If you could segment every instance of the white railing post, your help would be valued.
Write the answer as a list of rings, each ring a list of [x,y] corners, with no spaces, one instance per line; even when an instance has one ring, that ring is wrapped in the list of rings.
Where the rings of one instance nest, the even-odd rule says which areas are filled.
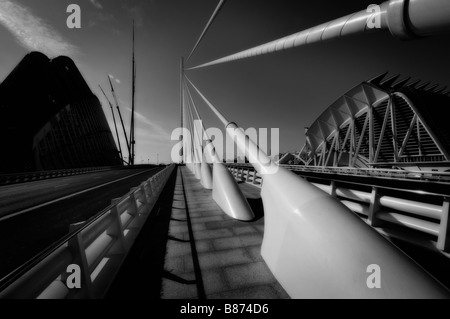
[[[136,192],[132,192],[129,196],[129,207],[131,207],[131,210],[130,215],[131,215],[135,218],[137,217],[139,213],[139,209],[137,203],[137,199],[135,193]]]
[[[254,168],[253,173],[253,178],[252,183],[255,184],[257,183],[256,179],[257,181],[257,172]]]
[[[142,204],[143,204],[146,208],[149,202],[149,198],[147,198],[146,191],[145,192],[145,187],[144,183],[142,183],[139,188],[139,192],[141,193],[141,196],[143,200]]]
[[[158,191],[156,181],[154,176],[152,177],[151,177],[149,181],[149,185],[151,189],[153,194],[157,194]]]
[[[447,196],[443,201],[442,210],[442,214],[440,222],[439,233],[437,245],[437,248],[441,250],[446,252],[450,252],[450,220],[449,216],[450,206],[450,200]]]
[[[336,198],[337,197],[336,192],[336,187],[335,183],[336,184],[334,180],[331,181],[330,190],[330,195]]]
[[[149,203],[152,204],[155,202],[155,198],[154,197],[152,188],[151,183],[150,181],[146,181],[145,184],[144,189],[145,187],[145,193],[147,197]]]
[[[86,253],[83,240],[82,232],[79,232],[76,236],[69,240],[68,245],[71,251],[73,251],[74,257],[74,264],[78,265],[81,269],[82,277],[81,287],[83,296],[87,298],[93,298],[93,290],[89,267],[86,256]],[[73,224],[69,227],[74,230],[79,224]]]
[[[372,227],[376,227],[380,226],[381,222],[377,217],[376,215],[377,213],[380,209],[380,197],[379,192],[377,187],[373,187],[372,190],[371,194],[369,211],[368,215],[368,219],[369,223]]]
[[[112,236],[116,238],[117,242],[114,248],[111,252],[119,254],[128,252],[129,247],[127,247],[123,231],[124,229],[122,223],[120,214],[117,208],[118,201],[114,200],[113,202],[114,206],[112,207],[110,212],[112,219],[112,224],[108,229],[107,234]]]

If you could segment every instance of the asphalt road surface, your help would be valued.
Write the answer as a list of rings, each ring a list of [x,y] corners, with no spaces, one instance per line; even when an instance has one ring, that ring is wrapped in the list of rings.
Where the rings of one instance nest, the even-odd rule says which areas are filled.
[[[160,167],[150,168],[142,168],[113,170],[32,182],[5,186],[0,186],[0,279],[10,272],[68,233],[70,225],[84,221],[109,206],[112,199],[122,197],[132,189],[164,168]]]

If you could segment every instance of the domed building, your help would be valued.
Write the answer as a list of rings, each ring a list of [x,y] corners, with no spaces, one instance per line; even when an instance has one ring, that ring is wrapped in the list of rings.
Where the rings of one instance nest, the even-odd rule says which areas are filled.
[[[92,92],[74,63],[70,58],[61,56],[51,60],[43,54],[38,52],[31,52],[21,61],[0,85],[0,145],[2,152],[0,159],[0,173],[4,173],[73,168],[122,165],[119,154],[111,132],[99,100]]]

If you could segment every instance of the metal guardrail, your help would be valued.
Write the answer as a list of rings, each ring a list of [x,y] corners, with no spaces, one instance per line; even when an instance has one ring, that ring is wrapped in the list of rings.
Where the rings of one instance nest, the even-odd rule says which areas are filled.
[[[100,167],[82,168],[70,169],[54,170],[46,171],[30,172],[11,174],[0,174],[0,185],[7,185],[25,182],[48,179],[66,176],[78,175],[95,172],[110,170],[118,167],[108,166],[106,167]]]
[[[334,174],[354,176],[376,177],[396,179],[419,180],[442,182],[450,182],[450,172],[422,171],[414,171],[393,169],[365,168],[338,167],[320,166],[289,165],[286,164],[281,164],[280,166],[292,171],[296,171],[327,174]],[[226,163],[227,166],[241,168],[254,168],[250,163]]]
[[[124,260],[151,211],[173,170],[176,165],[172,164],[156,174],[121,198],[114,200],[110,206],[85,223],[72,226],[74,231],[43,253],[2,280],[0,298],[15,299],[43,299],[102,298],[106,292]],[[81,288],[69,288],[67,280],[71,274],[71,270],[74,265],[81,270]]]
[[[446,252],[450,252],[450,230],[449,221],[450,197],[435,194],[422,191],[414,196],[416,200],[411,200],[411,190],[396,189],[399,195],[395,197],[386,195],[386,191],[391,189],[377,186],[372,188],[372,192],[366,192],[355,189],[336,186],[335,181],[329,181],[328,185],[313,182],[312,184],[318,187],[330,195],[339,198],[341,202],[351,210],[366,217],[370,225],[376,227],[385,222],[422,232],[432,236],[436,239],[436,247],[440,250]],[[228,168],[237,179],[261,187],[263,183],[261,176],[248,164],[227,164]],[[367,169],[369,170],[349,169],[348,171],[353,175],[358,172],[371,173],[375,172],[380,173],[380,170]],[[421,200],[421,196],[423,198],[432,197],[443,204],[437,205],[429,200]],[[318,172],[328,173],[327,167],[322,170],[314,170]],[[440,175],[448,176],[448,173],[440,173]],[[355,182],[355,186],[360,186],[361,184]],[[348,170],[343,168],[342,173]],[[351,184],[351,182],[346,182],[346,184]],[[426,174],[431,172],[422,172]],[[291,166],[285,167],[289,169]]]

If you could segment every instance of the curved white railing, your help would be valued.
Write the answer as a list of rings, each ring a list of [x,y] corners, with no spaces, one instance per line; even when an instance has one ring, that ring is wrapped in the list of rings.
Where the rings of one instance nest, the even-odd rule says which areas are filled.
[[[426,171],[405,170],[376,168],[364,168],[342,167],[318,166],[292,165],[283,164],[278,165],[291,171],[305,172],[327,174],[334,174],[354,176],[376,177],[394,179],[420,180],[440,182],[450,182],[450,172]],[[250,163],[227,163],[227,166],[240,168],[253,167]]]
[[[440,251],[450,252],[450,229],[448,222],[450,201],[448,196],[429,192],[396,188],[397,197],[386,194],[393,190],[386,187],[380,187],[369,184],[353,183],[346,180],[347,187],[339,187],[332,178],[321,178],[316,175],[315,179],[319,179],[328,184],[313,182],[312,184],[329,194],[337,198],[352,211],[366,217],[370,225],[378,226],[385,222],[398,225],[408,229],[412,229],[433,236],[436,240],[436,246]],[[255,169],[247,164],[233,164],[229,163],[228,167],[236,179],[261,187],[263,183],[263,178]],[[375,176],[390,177],[395,176],[400,179],[402,175],[392,175],[400,172],[393,170],[385,170],[344,168],[341,172],[353,175],[371,177]],[[331,168],[319,168],[311,170],[303,167],[300,171],[330,174],[342,174]],[[372,192],[358,190],[362,186],[372,187]],[[409,236],[402,236],[399,232],[399,239],[410,240]],[[424,174],[423,177],[435,172],[414,172]],[[282,166],[295,171],[296,166]],[[446,176],[450,177],[448,173],[440,173],[441,178]],[[422,174],[415,177],[423,180]],[[441,202],[440,206],[432,202]],[[424,199],[432,197],[433,201]],[[412,200],[411,194],[414,194],[414,200]]]

